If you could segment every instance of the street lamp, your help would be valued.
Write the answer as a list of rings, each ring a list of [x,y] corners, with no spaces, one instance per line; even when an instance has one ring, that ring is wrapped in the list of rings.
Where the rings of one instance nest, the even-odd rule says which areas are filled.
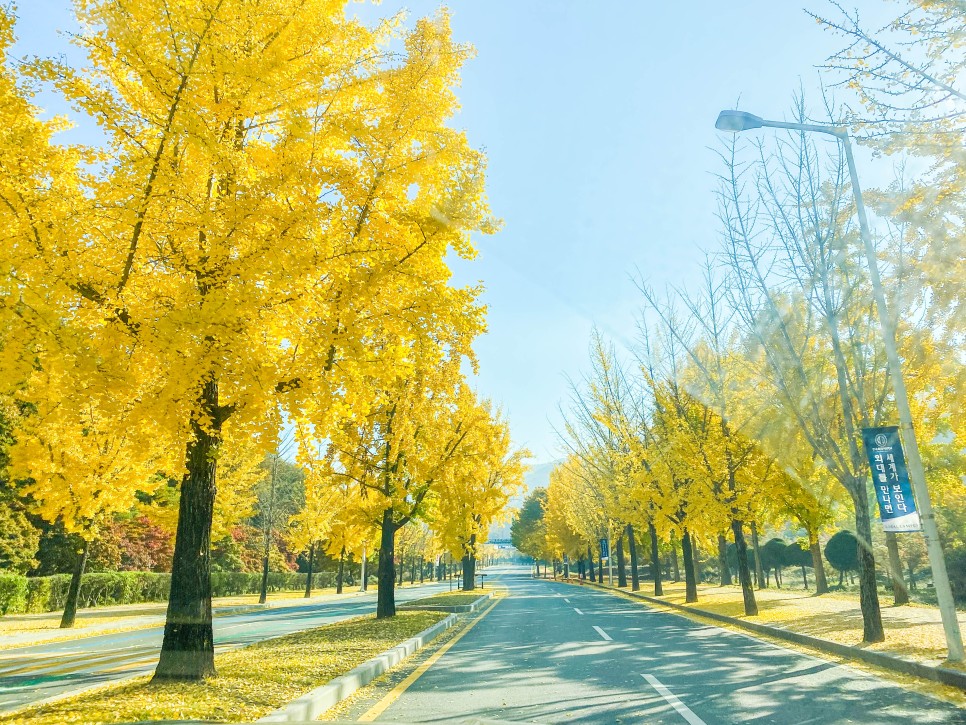
[[[861,236],[866,256],[886,354],[889,374],[894,388],[900,424],[900,433],[906,449],[909,476],[920,510],[921,520],[946,639],[950,661],[963,661],[966,657],[934,514],[925,480],[924,470],[917,443],[908,398],[896,345],[896,331],[888,311],[860,188],[847,128],[839,126],[791,123],[765,120],[750,113],[733,110],[720,111],[715,127],[723,131],[738,132],[766,127],[821,133],[835,137],[843,146],[857,209]]]

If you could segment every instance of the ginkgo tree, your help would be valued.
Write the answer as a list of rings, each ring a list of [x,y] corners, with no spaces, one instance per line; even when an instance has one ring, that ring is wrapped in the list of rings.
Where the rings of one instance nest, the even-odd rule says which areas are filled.
[[[491,524],[506,516],[509,500],[521,490],[526,469],[524,461],[531,454],[525,449],[513,450],[508,422],[487,400],[478,404],[479,422],[475,424],[463,445],[452,474],[441,482],[436,498],[431,524],[442,546],[450,553],[462,559],[463,590],[475,589],[475,568],[480,546],[485,539]]]
[[[17,98],[13,128],[3,141],[16,171],[1,191],[11,202],[2,214],[13,239],[0,252],[6,315],[19,343],[4,350],[3,372],[22,376],[24,367],[51,368],[60,350],[86,340],[88,363],[114,355],[151,395],[130,398],[132,450],[150,450],[149,439],[171,440],[177,461],[166,470],[181,481],[171,594],[157,679],[200,679],[214,674],[210,600],[210,540],[219,455],[227,422],[254,431],[267,450],[279,424],[273,413],[281,405],[297,411],[308,398],[316,401],[320,429],[336,420],[337,399],[349,405],[376,373],[356,368],[368,355],[367,341],[386,328],[403,328],[402,336],[432,335],[434,325],[460,327],[480,316],[471,310],[475,293],[449,288],[448,250],[471,257],[470,231],[492,229],[483,196],[483,156],[471,148],[464,134],[445,125],[457,108],[452,89],[469,50],[452,42],[445,13],[406,28],[389,22],[372,29],[347,16],[342,0],[199,0],[195,2],[93,0],[76,3],[82,30],[73,39],[87,54],[87,66],[78,70],[46,59],[30,64],[33,79],[52,82],[77,111],[93,118],[106,140],[101,148],[60,148],[50,142],[53,124],[41,124],[7,73],[4,92]],[[104,400],[112,383],[103,375],[90,395]],[[384,379],[397,377],[388,355]],[[30,404],[45,394],[32,388]],[[388,50],[399,39],[403,53]]]

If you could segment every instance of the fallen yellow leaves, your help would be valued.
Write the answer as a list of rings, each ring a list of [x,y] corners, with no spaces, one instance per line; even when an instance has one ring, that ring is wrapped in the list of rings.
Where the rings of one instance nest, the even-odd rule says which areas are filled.
[[[215,661],[219,676],[202,683],[174,683],[151,685],[147,678],[107,690],[102,690],[0,719],[3,725],[37,725],[53,723],[88,724],[190,719],[214,722],[250,722],[263,716],[438,622],[448,615],[438,612],[400,612],[396,617],[378,620],[368,616],[274,639],[217,655]]]

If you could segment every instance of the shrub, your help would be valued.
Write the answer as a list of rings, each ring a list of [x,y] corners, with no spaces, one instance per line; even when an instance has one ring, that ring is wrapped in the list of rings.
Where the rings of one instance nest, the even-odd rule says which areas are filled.
[[[847,571],[858,571],[858,559],[857,540],[853,533],[847,530],[841,530],[830,538],[825,547],[825,556],[830,565],[839,572],[841,585],[842,574]]]
[[[946,561],[949,579],[953,595],[955,601],[961,604],[966,604],[966,547],[958,547],[946,552]]]
[[[167,601],[170,585],[170,574],[132,571],[86,573],[82,577],[78,604],[79,608]],[[0,573],[0,615],[28,612],[39,613],[62,610],[65,606],[71,578],[71,574],[60,574],[42,577],[26,577],[14,574]],[[212,572],[213,597],[258,593],[261,585],[261,574],[240,572]],[[272,592],[304,589],[307,575],[290,572],[269,572],[268,590]],[[319,572],[312,581],[315,587],[334,586],[335,575],[329,572]]]
[[[0,615],[26,612],[27,602],[28,581],[26,576],[16,574],[0,572]]]

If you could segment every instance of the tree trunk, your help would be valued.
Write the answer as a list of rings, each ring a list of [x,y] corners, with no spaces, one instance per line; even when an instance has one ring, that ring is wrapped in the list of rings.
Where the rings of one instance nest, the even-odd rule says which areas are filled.
[[[585,566],[583,557],[581,557],[577,560],[578,576],[579,580],[584,580],[586,577],[585,570]]]
[[[476,562],[475,555],[476,533],[470,535],[469,547],[464,549],[464,555],[462,560],[463,588],[464,591],[471,591],[475,589],[475,584]],[[539,573],[539,561],[538,563],[538,575]]]
[[[755,566],[755,582],[758,589],[767,588],[767,578],[764,574],[761,562],[760,551],[760,545],[756,522],[751,522],[751,532],[753,551]]]
[[[343,545],[340,550],[340,554],[339,565],[337,575],[337,582],[336,593],[339,594],[343,593],[344,572],[345,558],[345,546]]]
[[[426,566],[424,557],[420,555],[419,562],[419,574],[420,582],[422,585],[425,581],[425,572]]]
[[[395,616],[396,610],[394,596],[395,579],[394,558],[394,537],[396,530],[392,517],[392,508],[387,508],[383,513],[377,575],[378,582],[377,601],[377,618],[387,618]]]
[[[630,558],[631,572],[631,585],[632,591],[638,591],[640,588],[640,582],[638,568],[638,562],[636,544],[633,526],[629,523],[626,527],[626,531],[628,539],[628,545]]]
[[[84,571],[86,567],[89,551],[89,541],[83,538],[83,544],[81,549],[76,553],[78,554],[73,571],[66,602],[60,625],[60,628],[72,628],[75,622],[81,582]]]
[[[801,566],[801,570],[803,577],[804,584],[804,588],[806,591],[808,590],[807,571],[806,567],[803,563]]]
[[[915,569],[912,561],[908,559],[907,563],[909,575],[910,576],[909,583],[911,591],[917,589],[916,582]]]
[[[828,584],[819,542],[817,534],[810,531],[808,533],[810,550],[812,557],[813,569],[815,577],[816,595],[820,595],[828,592]]]
[[[160,659],[154,675],[154,681],[199,681],[215,675],[211,608],[210,551],[211,528],[216,490],[216,463],[224,416],[218,405],[218,383],[210,379],[204,386],[201,411],[191,423],[192,437],[187,446],[186,457],[187,470],[182,480],[169,597]]]
[[[654,583],[654,595],[659,596],[663,595],[663,590],[659,557],[657,533],[652,521],[648,523],[651,548],[651,570]]]
[[[475,589],[475,558],[469,554],[464,554],[462,561],[462,591],[471,591]],[[538,569],[539,572],[539,564]]]
[[[592,551],[591,547],[588,544],[588,566],[590,581],[592,582],[596,582],[595,573],[595,569]]]
[[[616,549],[618,569],[618,587],[625,588],[627,587],[627,580],[625,568],[625,558],[623,544],[624,532],[621,531],[616,543]]]
[[[742,589],[745,616],[754,616],[758,614],[758,610],[747,559],[747,546],[744,535],[742,521],[732,518],[732,529],[734,537],[738,562],[739,579]]]
[[[723,534],[718,534],[718,552],[720,576],[720,586],[732,585],[732,579],[730,569],[727,560],[727,542]]]
[[[600,555],[598,559],[598,575],[599,583],[604,584],[604,569],[602,551],[599,551]]]
[[[682,551],[685,574],[686,590],[686,603],[698,602],[697,589],[697,584],[691,538],[688,530],[685,526],[682,536]]]
[[[694,565],[696,581],[699,585],[702,581],[702,571],[700,557],[700,552],[696,540],[692,536],[691,543],[692,554]]]
[[[903,577],[903,569],[899,553],[896,534],[891,532],[886,532],[885,536],[887,547],[889,565],[894,597],[894,606],[904,605],[909,603],[909,592]]]
[[[570,566],[569,557],[566,553],[563,556],[563,578],[568,579],[570,575]]]
[[[305,598],[311,598],[312,589],[315,545],[314,541],[310,544],[310,548],[308,558],[308,568],[305,592]]]
[[[673,582],[680,582],[680,573],[677,552],[677,543],[676,538],[673,534],[670,541],[671,553],[671,566],[673,574]]]
[[[871,547],[871,524],[867,499],[865,495],[865,481],[863,480],[852,490],[856,491],[852,497],[854,503],[859,570],[860,602],[863,618],[863,641],[869,643],[880,642],[885,640],[877,589],[874,557]]]
[[[274,520],[274,510],[275,490],[278,456],[276,452],[272,465],[270,481],[270,494],[265,522],[263,562],[263,567],[259,601],[260,604],[265,604],[267,600],[267,590],[269,570],[269,563],[272,538],[272,528]]]

